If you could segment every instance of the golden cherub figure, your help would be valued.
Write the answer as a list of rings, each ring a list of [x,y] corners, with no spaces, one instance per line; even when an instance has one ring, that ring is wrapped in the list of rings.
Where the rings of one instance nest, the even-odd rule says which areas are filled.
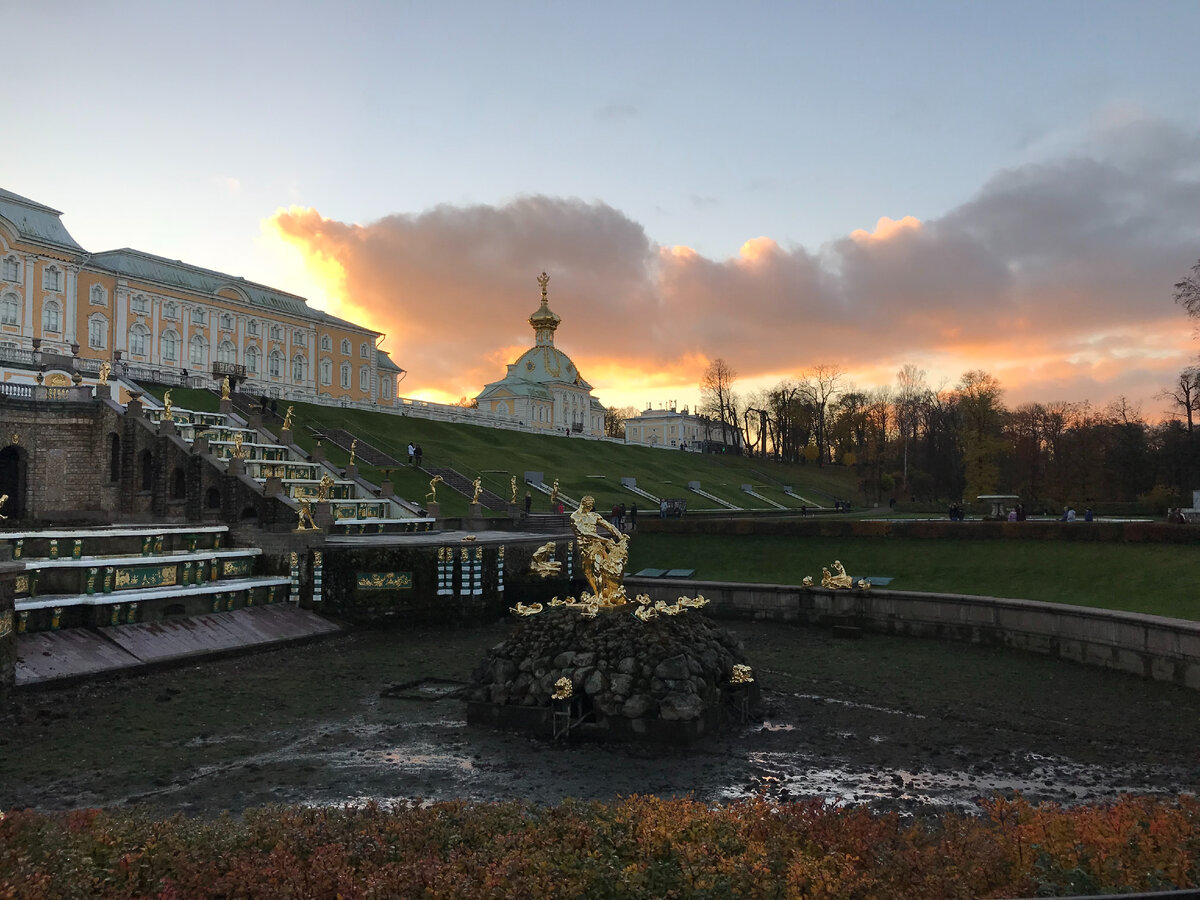
[[[356,449],[358,441],[355,437],[352,441],[349,452],[349,458],[348,467],[355,465],[356,455]]]
[[[318,530],[313,518],[311,504],[307,499],[300,499],[299,503],[297,531],[305,531]]]
[[[225,376],[222,381],[221,396],[222,401],[231,399],[230,390],[231,390],[229,377]]]
[[[510,488],[511,494],[510,499],[510,503],[514,505],[517,503],[517,477],[513,475],[510,480]]]
[[[437,503],[437,485],[445,480],[441,475],[434,475],[429,484],[430,488],[430,492],[426,495],[426,499]]]
[[[475,504],[479,503],[480,497],[482,490],[481,479],[480,477],[476,477],[473,482],[473,494],[471,502]]]
[[[99,384],[103,385],[107,385],[111,370],[110,364],[106,361],[102,362],[99,370],[98,379]]]
[[[169,389],[164,393],[163,402],[163,406],[162,421],[173,421],[173,405],[171,399],[171,389]]]
[[[10,499],[8,494],[6,493],[4,494],[0,494],[0,508],[2,508],[7,502]],[[0,520],[7,520],[8,517],[6,515],[0,514]]]
[[[284,420],[282,426],[283,430],[291,430],[294,407],[289,405],[286,411]]]

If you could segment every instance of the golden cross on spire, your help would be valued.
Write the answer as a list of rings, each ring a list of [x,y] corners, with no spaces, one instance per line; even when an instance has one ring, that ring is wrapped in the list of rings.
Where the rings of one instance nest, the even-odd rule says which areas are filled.
[[[536,280],[541,288],[541,298],[543,303],[547,303],[547,287],[549,280],[549,276],[544,270]]]

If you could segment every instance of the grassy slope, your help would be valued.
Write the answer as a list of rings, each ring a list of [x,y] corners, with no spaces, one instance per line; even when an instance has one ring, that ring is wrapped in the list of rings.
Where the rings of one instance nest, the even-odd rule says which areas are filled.
[[[839,558],[852,576],[894,576],[891,587],[900,590],[958,593],[1039,600],[1139,612],[1200,620],[1200,589],[1195,578],[1195,548],[1177,545],[1030,541],[922,540],[895,538],[803,538],[779,536],[704,536],[657,534],[639,536],[630,543],[630,573],[645,567],[680,567],[696,569],[696,579],[797,584],[808,574],[819,582],[822,568]]]

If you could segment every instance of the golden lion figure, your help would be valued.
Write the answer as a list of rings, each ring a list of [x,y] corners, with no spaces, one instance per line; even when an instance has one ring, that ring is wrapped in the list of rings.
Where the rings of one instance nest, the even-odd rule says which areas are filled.
[[[535,551],[532,558],[530,571],[542,577],[561,574],[562,562],[551,559],[555,551],[555,542],[547,542]]]

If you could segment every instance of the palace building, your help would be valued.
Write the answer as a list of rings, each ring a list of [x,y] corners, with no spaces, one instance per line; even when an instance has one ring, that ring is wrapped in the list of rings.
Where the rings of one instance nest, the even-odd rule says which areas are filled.
[[[109,361],[115,371],[208,387],[228,376],[242,391],[281,398],[328,403],[347,400],[390,406],[396,402],[398,380],[404,372],[377,346],[383,334],[309,307],[304,298],[237,277],[128,248],[97,253],[88,252],[71,237],[56,210],[0,188],[0,359],[17,359],[33,350],[94,362]]]
[[[541,304],[528,320],[534,330],[535,344],[509,366],[503,379],[487,384],[476,399],[480,411],[526,424],[538,430],[566,433],[577,433],[600,437],[604,435],[604,407],[591,395],[592,387],[581,375],[570,358],[554,346],[554,334],[562,319],[548,307],[548,276],[544,271],[537,281],[541,288]]]

